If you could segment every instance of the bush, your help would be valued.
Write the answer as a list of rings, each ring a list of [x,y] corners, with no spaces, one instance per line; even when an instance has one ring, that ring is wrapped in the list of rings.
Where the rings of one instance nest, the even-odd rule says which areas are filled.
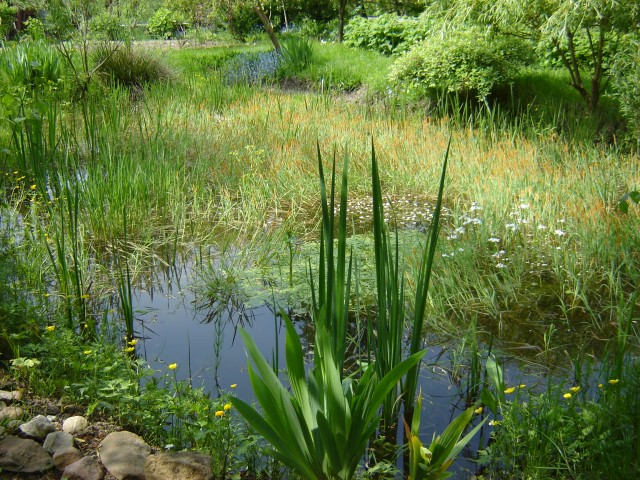
[[[0,39],[6,38],[11,31],[13,27],[13,23],[15,19],[17,12],[17,8],[14,6],[10,6],[4,1],[0,3]]]
[[[227,69],[225,77],[227,82],[233,84],[241,83],[256,84],[260,84],[271,80],[275,80],[276,75],[283,62],[283,57],[274,50],[263,52],[251,52],[235,56],[227,65]]]
[[[92,18],[89,23],[89,30],[93,37],[103,40],[124,40],[126,33],[126,29],[119,17],[109,12],[104,12]]]
[[[130,46],[122,47],[114,50],[112,45],[102,45],[94,51],[92,58],[98,69],[99,74],[107,81],[119,86],[130,88],[139,88],[147,84],[155,82],[167,82],[173,79],[174,73],[162,60],[147,50],[137,50]]]
[[[345,43],[349,46],[377,51],[385,55],[390,55],[406,51],[415,43],[425,38],[430,28],[430,22],[428,16],[422,16],[418,18],[410,17],[405,17],[389,14],[383,14],[378,17],[372,18],[354,17],[347,25],[345,29]]]
[[[497,87],[508,84],[515,76],[522,65],[531,58],[531,47],[524,42],[516,39],[490,35],[475,29],[458,31],[450,31],[442,35],[433,35],[396,60],[391,70],[390,77],[391,81],[401,87],[406,87],[410,90],[454,93],[464,95],[474,95],[481,99],[486,97]]]
[[[637,148],[640,149],[640,38],[627,38],[624,45],[617,54],[611,72],[615,95],[618,98],[622,114],[627,122],[628,127],[637,144]]]
[[[155,37],[168,38],[172,38],[185,28],[187,22],[180,13],[165,8],[161,8],[156,11],[148,21],[148,32]]]

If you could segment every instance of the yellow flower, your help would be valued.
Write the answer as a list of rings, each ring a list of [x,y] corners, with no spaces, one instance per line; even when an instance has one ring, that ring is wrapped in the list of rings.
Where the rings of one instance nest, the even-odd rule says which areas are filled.
[[[572,394],[568,392],[563,395],[563,398],[568,399],[572,398]]]
[[[138,343],[138,339],[136,338],[134,338],[134,339],[128,342],[127,341],[127,345],[131,345],[132,347],[135,346],[136,343]]]
[[[479,407],[474,410],[474,414],[481,414],[483,411],[483,407],[481,406]]]
[[[124,351],[128,353],[128,352],[132,352],[135,351],[135,347],[133,346],[131,346],[124,349]]]
[[[500,421],[498,420],[492,420],[489,422],[489,426],[496,426],[500,424]]]
[[[92,350],[86,350],[82,353],[85,355],[90,355],[92,352]]]
[[[570,392],[575,393],[579,392],[581,389],[581,387],[579,386],[575,386],[573,387],[569,388]]]
[[[82,299],[90,299],[91,297],[91,295],[89,294],[84,294],[79,297]]]
[[[603,388],[603,384],[601,383],[599,383],[598,386],[598,388]]]
[[[56,327],[54,326],[56,325],[50,325],[46,327],[46,330],[50,332],[54,331]]]
[[[504,390],[505,395],[506,394],[511,394],[515,391],[515,387],[510,387]]]
[[[619,381],[619,379],[610,379],[608,382],[609,384],[614,385],[618,383]]]
[[[173,363],[169,365],[168,364],[168,368],[171,370],[175,370],[178,367],[177,363]]]
[[[34,190],[38,187],[35,185],[36,184],[30,186],[31,191],[32,190]]]
[[[224,415],[224,411],[223,410],[219,410],[215,412],[215,416],[218,417],[222,417]]]
[[[526,384],[520,384],[519,387],[521,389],[525,388],[526,386]]]
[[[230,410],[232,407],[233,406],[229,403],[228,403],[224,405],[223,410],[226,411]]]
[[[231,383],[230,388],[235,389],[237,386],[237,384],[233,383],[235,384],[232,384]]]

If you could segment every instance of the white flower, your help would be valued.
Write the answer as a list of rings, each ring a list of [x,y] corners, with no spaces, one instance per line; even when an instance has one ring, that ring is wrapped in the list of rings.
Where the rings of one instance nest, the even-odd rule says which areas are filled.
[[[539,224],[537,228],[539,229],[537,230],[546,230],[548,227],[542,224]]]
[[[506,268],[506,265],[502,263],[498,263],[496,266],[496,268],[501,268],[499,269]]]
[[[517,225],[513,223],[510,223],[505,225],[505,227],[508,229],[514,230],[514,232],[517,228]]]
[[[488,239],[489,242],[494,243],[499,243],[500,241],[500,239],[498,238],[492,237]]]
[[[566,234],[566,232],[565,231],[560,229],[556,229],[554,232],[555,235],[560,236],[565,236]]]
[[[523,203],[519,205],[519,208],[522,209],[529,209],[530,207],[530,205],[526,203]]]

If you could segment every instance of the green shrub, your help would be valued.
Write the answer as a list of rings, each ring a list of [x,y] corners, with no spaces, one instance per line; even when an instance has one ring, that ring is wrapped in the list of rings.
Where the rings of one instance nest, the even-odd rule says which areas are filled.
[[[0,39],[4,39],[9,34],[13,27],[13,22],[15,19],[17,12],[17,8],[14,6],[10,6],[4,1],[0,3]]]
[[[374,18],[355,17],[348,22],[345,31],[345,43],[353,47],[377,51],[385,55],[390,55],[404,52],[416,43],[424,39],[431,28],[431,22],[429,17],[425,15],[418,17],[406,17],[389,14],[384,14]]]
[[[126,29],[119,17],[109,12],[104,12],[92,18],[89,23],[89,30],[93,37],[103,40],[121,40],[125,38],[126,34]]]
[[[166,8],[159,8],[148,21],[148,30],[151,35],[162,38],[170,38],[174,37],[185,27],[187,22],[181,14]]]
[[[520,68],[530,57],[530,47],[525,42],[512,38],[501,37],[487,34],[476,29],[450,31],[442,35],[434,35],[416,46],[396,60],[391,70],[390,77],[391,81],[403,88],[411,90],[454,93],[464,95],[475,95],[479,98],[486,98],[496,87],[508,84],[514,77]]]
[[[44,23],[39,19],[35,17],[32,17],[24,22],[24,27],[25,27],[23,31],[28,38],[28,39],[38,41],[45,40],[46,36],[46,31]],[[25,40],[24,36],[21,40]]]
[[[637,38],[633,39],[626,39],[624,47],[618,52],[611,71],[614,89],[615,94],[619,101],[621,112],[627,122],[628,129],[635,139],[640,150],[640,39]]]
[[[170,67],[150,51],[135,49],[131,46],[127,46],[116,49],[109,45],[103,45],[94,51],[92,57],[100,75],[107,81],[119,86],[130,88],[138,88],[153,82],[167,82],[173,80],[174,74]]]

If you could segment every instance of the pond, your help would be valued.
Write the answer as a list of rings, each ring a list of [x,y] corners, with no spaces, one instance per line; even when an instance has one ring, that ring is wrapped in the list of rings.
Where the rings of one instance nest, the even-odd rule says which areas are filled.
[[[169,364],[178,363],[178,379],[190,379],[194,387],[203,387],[214,396],[223,391],[231,391],[230,386],[235,383],[233,394],[250,403],[254,398],[247,370],[247,357],[238,330],[243,327],[252,337],[266,358],[271,359],[277,350],[280,370],[285,368],[284,349],[284,327],[281,319],[268,304],[250,308],[203,302],[193,285],[196,275],[191,266],[169,274],[152,288],[139,288],[134,292],[138,334],[141,338],[137,352],[147,360],[153,368],[166,373]],[[441,433],[446,427],[465,407],[466,382],[454,372],[456,363],[465,360],[453,354],[457,346],[432,343],[424,360],[419,385],[423,394],[423,407],[421,429],[421,441],[429,443],[434,433]],[[472,459],[480,445],[486,445],[491,428],[485,424],[481,434],[463,451],[453,468],[456,478],[468,478],[479,468]],[[534,379],[525,377],[513,360],[504,364],[505,379],[509,384],[534,383]],[[302,338],[303,348],[312,353],[308,337],[310,330],[306,319],[294,315],[294,322]]]

